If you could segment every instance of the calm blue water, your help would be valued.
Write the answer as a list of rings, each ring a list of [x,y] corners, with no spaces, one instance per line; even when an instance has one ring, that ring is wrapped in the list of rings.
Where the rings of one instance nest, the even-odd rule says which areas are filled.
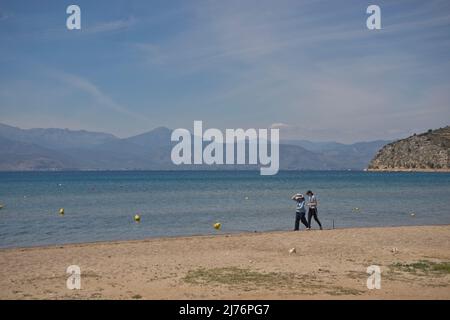
[[[0,210],[0,247],[12,247],[108,240],[137,239],[152,237],[250,231],[289,230],[293,228],[295,204],[290,198],[295,192],[304,192],[308,189],[315,191],[319,200],[319,216],[325,228],[331,228],[334,219],[335,228],[362,226],[382,226],[436,224],[450,224],[450,174],[435,173],[380,173],[358,172],[281,172],[275,176],[260,176],[258,171],[188,171],[184,172],[50,172],[0,173],[0,201],[5,207]],[[223,226],[221,231],[214,230],[211,225],[219,220]],[[136,213],[141,213],[142,221],[138,224],[132,219]],[[58,210],[65,207],[65,216],[59,216]]]

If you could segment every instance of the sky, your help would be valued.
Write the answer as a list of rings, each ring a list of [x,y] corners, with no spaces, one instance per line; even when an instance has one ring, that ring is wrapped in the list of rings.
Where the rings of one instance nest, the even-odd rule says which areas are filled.
[[[0,122],[24,128],[51,127],[108,132],[126,138],[161,126],[192,129],[194,120],[202,120],[205,128],[280,128],[283,139],[306,139],[316,141],[337,141],[346,143],[384,139],[395,139],[450,124],[450,2],[446,0],[365,1],[361,0],[307,0],[135,1],[102,0],[90,1],[48,1],[0,0]],[[366,26],[367,6],[375,4],[381,7],[381,30],[369,30]],[[81,7],[81,30],[66,29],[67,8],[71,3]]]

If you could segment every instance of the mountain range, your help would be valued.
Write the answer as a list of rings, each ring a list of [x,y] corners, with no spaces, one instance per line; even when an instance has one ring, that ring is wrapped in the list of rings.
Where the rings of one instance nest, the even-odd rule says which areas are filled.
[[[57,170],[159,170],[226,169],[230,168],[239,169],[256,169],[260,166],[229,166],[185,165],[177,166],[172,163],[170,156],[172,148],[176,143],[170,140],[172,129],[160,127],[145,133],[127,138],[120,138],[108,133],[53,128],[45,129],[23,129],[0,123],[0,171]],[[348,144],[344,144],[336,142],[315,142],[304,140],[280,140],[280,170],[360,170],[365,169],[378,150],[390,141],[381,140]]]

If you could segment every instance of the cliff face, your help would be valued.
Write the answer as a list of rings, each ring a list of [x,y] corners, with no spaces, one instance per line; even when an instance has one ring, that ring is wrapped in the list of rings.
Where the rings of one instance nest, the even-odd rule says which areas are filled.
[[[384,146],[376,155],[369,165],[367,170],[378,171],[450,171],[450,126],[435,130],[431,130],[425,133],[411,136],[411,137],[393,142]]]

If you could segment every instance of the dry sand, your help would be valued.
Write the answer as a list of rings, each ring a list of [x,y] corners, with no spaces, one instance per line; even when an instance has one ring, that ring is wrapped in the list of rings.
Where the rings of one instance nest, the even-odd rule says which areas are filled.
[[[6,249],[0,250],[0,299],[324,299],[450,299],[450,226],[435,226],[370,228],[290,232],[251,233],[243,234],[152,239],[140,241],[94,243],[32,248]],[[67,290],[66,285],[66,268],[70,265],[78,265],[81,269],[81,290]],[[366,268],[373,264],[381,266],[381,289],[368,290],[366,285],[367,277]],[[290,248],[296,248],[296,253],[289,254]]]

